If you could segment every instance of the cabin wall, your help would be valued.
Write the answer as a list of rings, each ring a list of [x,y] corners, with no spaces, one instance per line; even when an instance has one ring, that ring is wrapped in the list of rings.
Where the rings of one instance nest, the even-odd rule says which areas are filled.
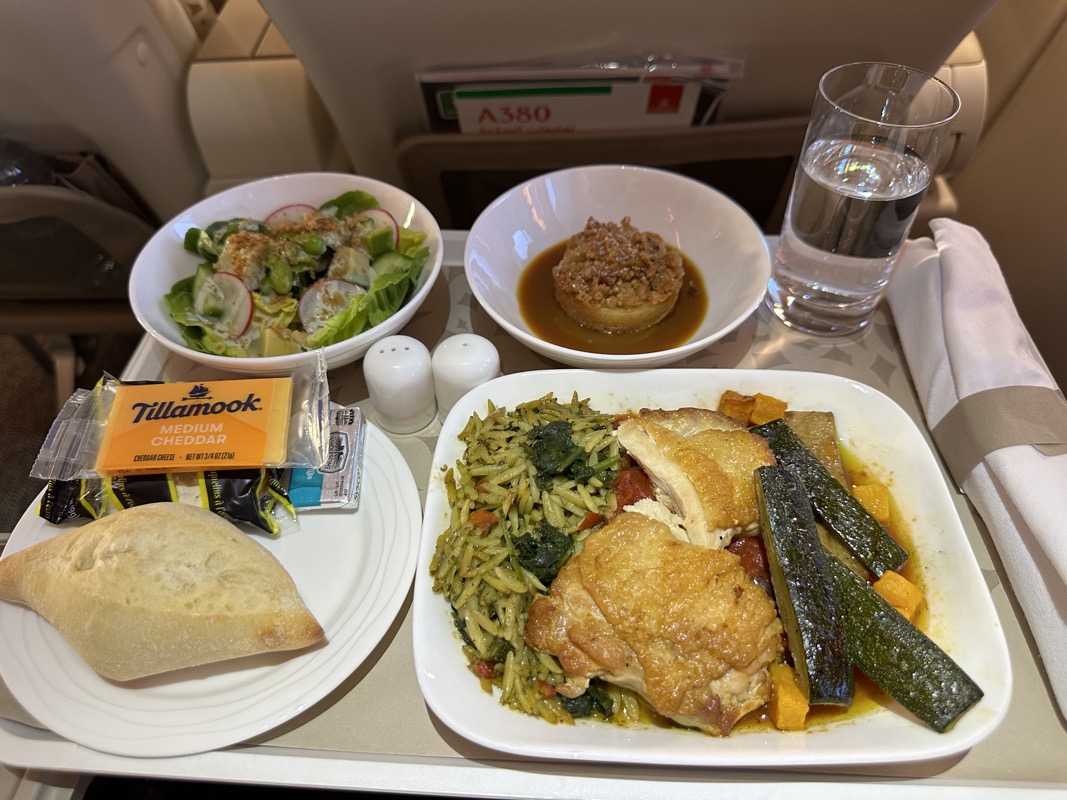
[[[951,182],[960,204],[956,219],[980,229],[998,259],[1021,316],[1061,388],[1067,387],[1067,206],[1063,199],[1067,178],[1067,0],[1001,0],[976,29],[987,62],[989,77],[989,103],[985,128],[973,158]]]

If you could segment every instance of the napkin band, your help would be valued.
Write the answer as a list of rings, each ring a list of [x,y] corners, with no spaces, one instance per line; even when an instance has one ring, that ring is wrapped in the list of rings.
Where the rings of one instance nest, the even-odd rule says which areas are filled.
[[[1067,401],[1058,389],[1038,386],[1004,386],[975,393],[961,399],[931,431],[933,437],[958,485],[962,485],[971,472],[988,454],[1005,447],[1030,444],[1047,455],[1067,454]]]

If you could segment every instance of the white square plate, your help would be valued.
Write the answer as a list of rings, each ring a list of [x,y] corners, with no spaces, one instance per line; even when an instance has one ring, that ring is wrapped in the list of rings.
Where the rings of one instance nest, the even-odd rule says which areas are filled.
[[[901,762],[938,758],[967,750],[990,733],[1005,714],[1010,696],[1011,673],[1005,638],[984,581],[935,458],[911,418],[889,398],[864,384],[825,374],[777,371],[659,369],[654,372],[604,372],[565,370],[514,374],[480,386],[460,400],[445,420],[437,446],[427,497],[413,600],[414,652],[418,679],[428,705],[441,720],[459,734],[487,748],[538,758],[673,765],[773,767]],[[944,734],[935,733],[894,704],[858,717],[797,733],[750,729],[719,739],[688,730],[617,726],[589,721],[555,726],[500,705],[496,695],[486,694],[467,668],[446,598],[433,593],[428,567],[438,537],[448,526],[449,512],[442,471],[462,457],[459,435],[472,413],[486,414],[487,401],[510,408],[550,393],[567,400],[573,392],[588,398],[598,411],[618,412],[645,407],[715,406],[726,388],[749,394],[761,392],[786,400],[792,409],[834,411],[842,443],[888,484],[910,530],[923,571],[929,609],[927,633],[965,669],[984,691],[984,698]]]

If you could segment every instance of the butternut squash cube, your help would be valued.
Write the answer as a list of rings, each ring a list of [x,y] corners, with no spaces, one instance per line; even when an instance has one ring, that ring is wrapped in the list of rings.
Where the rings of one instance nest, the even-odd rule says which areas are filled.
[[[760,425],[784,417],[787,407],[787,403],[777,398],[759,393],[753,396],[753,406],[749,418],[750,425]]]
[[[755,401],[754,397],[741,394],[733,390],[726,390],[722,395],[719,402],[718,411],[737,420],[748,427],[750,418]]]
[[[923,593],[921,589],[898,573],[888,570],[872,584],[872,588],[888,602],[910,620],[914,619],[923,601]]]
[[[785,731],[797,731],[804,730],[806,717],[809,709],[809,703],[797,683],[794,668],[778,661],[770,665],[771,694],[768,709],[769,717],[777,729]]]
[[[890,496],[888,487],[883,484],[854,485],[851,491],[853,495],[874,518],[882,525],[888,525],[890,521]]]

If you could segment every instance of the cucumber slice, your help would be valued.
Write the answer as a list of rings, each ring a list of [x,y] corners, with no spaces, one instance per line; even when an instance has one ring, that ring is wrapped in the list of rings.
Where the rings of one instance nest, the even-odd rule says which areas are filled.
[[[213,277],[215,273],[215,268],[209,263],[203,262],[198,265],[196,273],[194,274],[193,289],[193,298],[198,297],[203,287],[205,281]]]
[[[217,261],[222,248],[212,237],[208,232],[197,228],[189,228],[186,233],[183,240],[184,249],[201,257],[212,263]]]
[[[196,303],[195,310],[198,315],[203,318],[215,321],[219,321],[223,315],[225,308],[220,292],[209,290],[204,290],[202,286],[200,291],[196,296]]]
[[[841,539],[864,566],[878,576],[887,570],[897,570],[907,561],[908,553],[826,468],[805,446],[797,435],[784,420],[778,419],[750,429],[767,441],[778,463],[792,468],[797,472],[806,488],[815,511],[829,529]]]
[[[840,605],[847,610],[845,625],[851,658],[859,669],[910,712],[936,732],[944,732],[964,713],[983,697],[983,691],[951,657],[871,588],[869,584],[834,557],[829,556],[827,562],[832,583]]]
[[[414,266],[415,262],[412,258],[393,251],[384,254],[373,260],[372,265],[376,275],[379,276],[390,274],[396,272],[405,272],[409,270]]]
[[[811,505],[802,482],[793,470],[780,466],[765,466],[756,469],[756,490],[760,513],[760,523],[776,602],[785,630],[799,686],[811,704],[851,706],[854,694],[854,674],[845,633],[845,624],[829,577],[826,554],[821,545]]]

